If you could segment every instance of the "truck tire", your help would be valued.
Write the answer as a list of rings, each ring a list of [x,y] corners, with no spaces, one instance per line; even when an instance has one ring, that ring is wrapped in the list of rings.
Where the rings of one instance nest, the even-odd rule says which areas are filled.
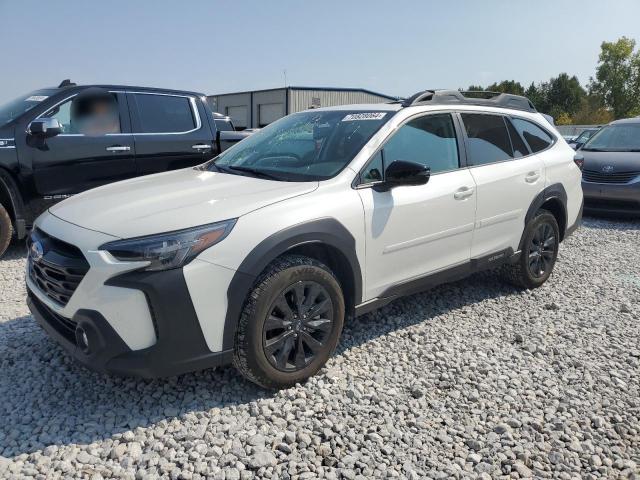
[[[540,209],[525,227],[522,246],[521,254],[517,262],[513,264],[505,265],[502,270],[503,278],[509,283],[520,288],[531,289],[537,288],[544,284],[551,274],[557,258],[560,238],[558,224],[553,214],[546,210]]]
[[[1,203],[0,206],[0,258],[4,255],[11,241],[13,234],[13,228],[11,219],[7,211]]]
[[[324,365],[337,346],[344,322],[345,308],[342,290],[338,281],[327,266],[311,258],[299,255],[283,256],[273,262],[259,278],[245,302],[236,333],[233,364],[247,379],[265,388],[276,389],[289,387],[310,378]]]

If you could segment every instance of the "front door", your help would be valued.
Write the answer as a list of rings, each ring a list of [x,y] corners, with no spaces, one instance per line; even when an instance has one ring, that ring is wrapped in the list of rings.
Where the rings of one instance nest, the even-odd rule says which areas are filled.
[[[458,139],[453,117],[450,113],[435,113],[410,119],[391,137],[363,170],[358,190],[364,206],[366,229],[366,300],[384,296],[391,288],[421,277],[467,263],[470,258],[470,250],[475,217],[475,186],[469,170],[461,166]],[[420,162],[431,169],[431,176],[427,184],[420,186],[404,186],[385,191],[375,188],[382,178],[383,167],[396,160]]]
[[[132,123],[136,148],[136,161],[140,175],[144,175],[190,167],[201,164],[212,157],[214,139],[205,113],[195,97],[186,95],[143,92],[128,92],[129,103],[132,107]]]
[[[86,94],[81,93],[65,101],[39,116],[57,118],[63,129],[62,133],[43,142],[26,134],[19,146],[19,154],[26,164],[32,165],[35,188],[38,194],[44,197],[62,197],[74,194],[109,183],[136,176],[135,153],[133,140],[129,132],[129,117],[125,94],[103,91]]]

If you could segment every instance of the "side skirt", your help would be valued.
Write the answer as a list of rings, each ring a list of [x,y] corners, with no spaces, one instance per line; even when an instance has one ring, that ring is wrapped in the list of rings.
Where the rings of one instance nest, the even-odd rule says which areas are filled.
[[[364,315],[380,308],[399,298],[421,292],[442,284],[449,283],[465,278],[475,273],[486,270],[495,268],[508,263],[515,263],[520,257],[520,252],[514,252],[512,247],[504,250],[481,257],[472,259],[469,261],[460,265],[430,274],[405,282],[400,283],[389,288],[382,293],[379,297],[356,306],[355,313],[356,316]]]

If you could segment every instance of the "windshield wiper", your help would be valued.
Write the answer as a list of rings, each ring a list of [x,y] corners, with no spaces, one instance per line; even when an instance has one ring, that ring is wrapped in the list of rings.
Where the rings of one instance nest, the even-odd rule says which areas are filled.
[[[262,170],[251,167],[243,166],[234,166],[236,165],[228,166],[224,166],[214,165],[219,169],[223,171],[227,170],[229,174],[228,170],[249,173],[255,176],[278,181],[285,181],[283,178],[277,175],[266,172]]]

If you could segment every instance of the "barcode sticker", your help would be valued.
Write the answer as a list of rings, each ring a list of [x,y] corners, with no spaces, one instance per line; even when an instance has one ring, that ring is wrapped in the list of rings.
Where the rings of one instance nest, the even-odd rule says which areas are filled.
[[[380,120],[386,116],[386,112],[361,112],[363,113],[358,113],[346,115],[342,120],[344,122],[351,121],[374,120]]]
[[[32,102],[40,102],[48,98],[48,96],[44,96],[34,95],[35,96],[31,96],[25,99],[25,101]]]

